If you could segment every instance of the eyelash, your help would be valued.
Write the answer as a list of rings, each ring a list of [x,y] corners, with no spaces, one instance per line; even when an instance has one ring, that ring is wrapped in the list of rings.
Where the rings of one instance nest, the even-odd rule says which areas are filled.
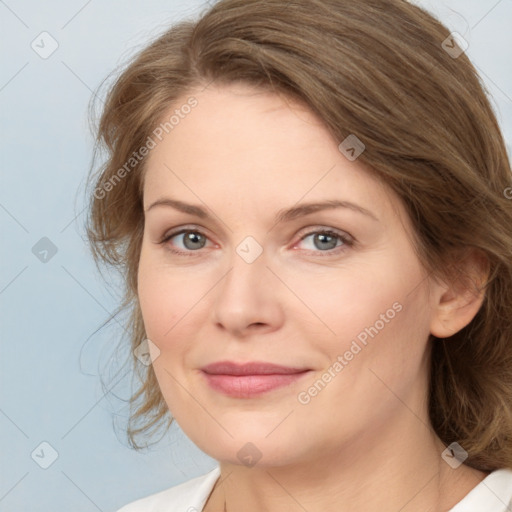
[[[330,229],[319,229],[317,230],[308,232],[301,237],[299,241],[300,242],[312,235],[319,234],[324,234],[338,238],[344,244],[342,245],[325,251],[317,250],[310,250],[306,252],[319,253],[321,254],[321,257],[330,256],[344,252],[355,244],[355,240],[351,237],[342,234]],[[186,233],[192,233],[199,234],[208,239],[207,235],[202,232],[202,231],[195,228],[188,228],[186,227],[165,235],[163,239],[158,242],[160,245],[164,245],[176,236]],[[175,254],[186,256],[194,256],[202,250],[200,249],[193,251],[182,251],[168,246],[166,249]]]

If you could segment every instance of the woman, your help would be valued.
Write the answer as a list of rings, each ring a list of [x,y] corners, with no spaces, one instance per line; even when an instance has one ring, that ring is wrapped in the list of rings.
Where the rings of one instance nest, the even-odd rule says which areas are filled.
[[[267,0],[221,0],[196,22],[186,21],[172,28],[138,55],[110,89],[98,129],[98,143],[109,150],[107,162],[94,179],[88,233],[96,260],[120,267],[126,278],[126,306],[132,309],[130,328],[135,365],[144,370],[140,389],[132,399],[134,412],[129,433],[132,444],[170,417],[201,450],[220,462],[212,472],[128,505],[121,511],[398,511],[510,511],[512,507],[512,174],[498,124],[461,40],[420,8],[398,0]]]

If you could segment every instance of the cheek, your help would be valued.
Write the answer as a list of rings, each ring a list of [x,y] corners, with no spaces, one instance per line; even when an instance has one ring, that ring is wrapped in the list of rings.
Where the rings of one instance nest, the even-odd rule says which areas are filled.
[[[342,395],[361,403],[366,403],[370,410],[379,411],[383,414],[396,402],[395,395],[405,397],[412,393],[421,392],[427,368],[425,364],[429,330],[428,321],[426,317],[427,297],[421,287],[411,292],[411,287],[400,287],[389,294],[380,294],[365,314],[359,313],[357,319],[346,317],[351,329],[351,335],[343,337],[337,348],[332,347],[334,355],[342,355],[344,368],[338,381]]]
[[[157,279],[157,274],[154,270],[150,269],[149,265],[144,265],[142,261],[139,266],[138,289],[138,298],[147,335],[149,339],[154,340],[160,339],[165,330],[165,326],[170,327],[172,319],[171,317],[173,309],[173,296],[169,293],[167,288],[162,279]]]
[[[303,297],[309,311],[305,312],[303,304],[298,305],[293,314],[296,321],[300,319],[302,332],[309,333],[309,340],[318,340],[315,347],[326,355],[326,364],[333,364],[341,355],[346,366],[384,367],[392,379],[394,369],[408,364],[414,372],[418,368],[429,332],[428,317],[428,298],[421,284],[423,276],[419,263],[405,251],[391,251],[386,254],[380,253],[373,259],[342,270],[336,275],[332,272],[305,278],[301,275],[290,276],[289,285],[299,297]],[[366,372],[371,379],[372,373]]]
[[[190,321],[193,305],[197,302],[199,289],[186,280],[179,277],[182,273],[174,271],[142,253],[139,266],[138,279],[138,296],[147,338],[157,347],[157,357],[153,359],[153,367],[160,389],[169,409],[174,412],[179,410],[180,404],[187,403],[187,395],[175,379],[179,382],[183,382],[182,368],[183,362],[190,348],[191,330],[193,325]]]
[[[147,337],[161,348],[163,340],[171,337],[173,327],[186,313],[186,306],[188,302],[186,295],[191,287],[184,287],[166,267],[156,261],[142,251],[140,259],[138,273],[138,297]]]
[[[423,364],[428,330],[421,321],[423,297],[419,291],[417,295],[411,294],[408,289],[399,301],[393,302],[397,295],[379,294],[372,304],[358,310],[351,308],[341,312],[333,324],[338,335],[328,342],[324,335],[321,350],[327,355],[325,365],[303,389],[297,399],[303,409],[299,409],[303,415],[307,413],[311,437],[321,428],[327,435],[334,437],[358,435],[362,432],[372,432],[377,436],[380,427],[394,414],[399,414],[403,407],[402,400],[415,410],[416,396],[423,396],[426,372]],[[323,411],[329,411],[327,419]]]
[[[359,335],[363,341],[368,328],[374,326],[380,331],[385,329],[399,317],[410,288],[408,284],[413,278],[389,267],[385,268],[368,264],[342,269],[337,273],[331,270],[321,275],[308,276],[303,274],[290,275],[287,282],[301,301],[296,304],[294,312],[295,319],[309,325],[318,324],[318,333],[323,335],[323,339],[332,339],[334,345],[341,342],[355,338]]]
[[[166,361],[166,365],[179,360],[171,356],[178,354],[184,356],[192,347],[191,340],[197,337],[198,327],[203,325],[210,309],[208,292],[219,278],[215,273],[200,272],[192,265],[188,267],[172,268],[161,261],[158,256],[142,252],[140,260],[138,274],[138,297],[143,319],[146,335],[159,349],[163,357],[158,362]]]

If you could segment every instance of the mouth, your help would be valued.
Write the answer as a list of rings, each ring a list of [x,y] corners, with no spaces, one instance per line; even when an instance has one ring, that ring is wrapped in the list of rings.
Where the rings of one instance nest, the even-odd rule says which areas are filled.
[[[311,373],[311,368],[294,368],[263,362],[252,362],[240,364],[227,361],[223,361],[200,368],[210,387],[218,392],[231,397],[242,398],[248,398],[260,395],[294,383]]]

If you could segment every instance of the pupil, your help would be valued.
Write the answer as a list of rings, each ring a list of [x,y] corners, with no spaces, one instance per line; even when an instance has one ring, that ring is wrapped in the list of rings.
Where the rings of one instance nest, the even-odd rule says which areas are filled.
[[[194,249],[201,248],[203,245],[198,240],[201,236],[200,234],[192,232],[188,232],[184,238],[184,242],[185,246],[189,249]],[[199,243],[200,247],[194,246],[195,243]],[[192,246],[188,245],[192,243]]]
[[[319,248],[328,248],[326,249],[334,248],[336,245],[336,240],[333,236],[326,234],[318,234],[315,238],[321,242],[319,243],[328,243],[328,240],[325,239],[331,239],[331,246],[329,247],[325,247],[320,246]],[[334,245],[332,245],[332,242],[334,242]]]

